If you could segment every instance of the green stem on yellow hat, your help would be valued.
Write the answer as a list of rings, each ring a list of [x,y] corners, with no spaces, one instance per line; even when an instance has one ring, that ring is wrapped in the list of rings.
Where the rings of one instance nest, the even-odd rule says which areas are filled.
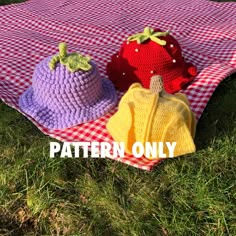
[[[137,41],[139,45],[140,44],[144,42],[149,39],[154,42],[163,46],[166,45],[166,41],[161,39],[159,39],[159,37],[163,37],[168,35],[169,34],[168,30],[167,32],[155,32],[153,28],[147,27],[145,27],[144,31],[141,33],[136,34],[129,37],[128,36],[128,41]]]
[[[89,63],[91,59],[89,56],[85,56],[85,57],[80,54],[76,52],[74,52],[70,54],[67,53],[67,47],[66,43],[60,43],[59,46],[59,54],[56,55],[52,57],[49,63],[49,68],[52,70],[54,70],[56,66],[56,65],[59,61],[61,64],[66,66],[66,67],[70,72],[74,72],[80,70],[87,71],[91,69],[92,67],[90,63]]]

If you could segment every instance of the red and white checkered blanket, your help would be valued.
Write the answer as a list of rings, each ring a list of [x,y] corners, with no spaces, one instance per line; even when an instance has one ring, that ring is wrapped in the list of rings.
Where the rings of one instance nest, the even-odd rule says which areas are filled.
[[[113,0],[31,0],[22,4],[12,5],[0,7],[0,99],[10,106],[20,111],[18,105],[19,96],[26,90],[31,83],[32,74],[36,63],[46,57],[55,53],[59,42],[63,41],[67,42],[70,51],[78,51],[91,55],[97,63],[102,76],[106,77],[105,67],[112,54],[118,50],[122,42],[128,36],[138,32],[142,32],[145,26],[156,27],[166,30],[171,30],[172,34],[179,42],[183,50],[184,57],[196,65],[200,73],[191,85],[183,92],[188,96],[193,111],[199,119],[212,94],[221,81],[236,70],[236,3],[219,3],[206,0]],[[28,117],[42,132],[55,138],[64,141],[112,142],[113,140],[107,132],[105,125],[109,118],[116,109],[111,113],[97,120],[64,130],[49,130],[41,126]],[[136,158],[128,156],[119,160],[134,167],[149,170],[159,161],[150,161],[144,158]]]

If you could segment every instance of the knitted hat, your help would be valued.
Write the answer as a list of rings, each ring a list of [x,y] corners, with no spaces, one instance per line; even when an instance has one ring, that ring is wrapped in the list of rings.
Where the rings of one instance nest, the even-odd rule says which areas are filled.
[[[112,82],[106,79],[101,78],[95,62],[91,60],[88,56],[85,57],[77,53],[66,54],[66,43],[60,43],[59,46],[60,53],[52,57],[49,57],[41,61],[36,67],[33,75],[32,84],[26,92],[22,94],[19,100],[19,105],[22,110],[33,118],[42,125],[50,129],[61,129],[66,128],[86,122],[96,119],[104,115],[112,109],[117,103],[117,96]]]
[[[174,95],[166,93],[163,89],[159,94],[158,88],[161,90],[158,84],[159,78],[154,78],[157,76],[153,76],[154,82],[152,85],[152,90],[143,88],[140,83],[135,83],[131,85],[129,89],[120,101],[118,110],[109,120],[106,127],[108,131],[116,142],[125,142],[125,151],[130,154],[132,154],[132,147],[135,142],[141,142],[145,146],[145,142],[176,142],[176,148],[175,146],[174,156],[177,156],[196,151],[193,139],[196,127],[196,121],[193,112],[190,110],[187,98],[184,94],[178,93]],[[163,152],[168,153],[166,146]],[[150,158],[157,158],[155,157],[147,157]]]
[[[192,81],[197,74],[197,68],[190,63],[186,63],[181,53],[181,47],[174,37],[173,37],[167,32],[161,32],[159,29],[155,30],[146,26],[143,32],[129,37],[128,40],[123,43],[119,52],[111,57],[111,61],[107,65],[107,74],[119,90],[123,91],[127,90],[132,83],[137,82],[141,83],[145,88],[149,88],[151,75],[162,75],[165,90],[169,93],[174,93],[185,87],[188,83]]]

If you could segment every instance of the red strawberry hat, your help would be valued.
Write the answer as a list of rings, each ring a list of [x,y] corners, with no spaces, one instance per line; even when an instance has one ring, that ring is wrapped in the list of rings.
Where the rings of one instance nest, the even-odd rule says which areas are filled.
[[[149,88],[150,80],[153,75],[162,75],[165,89],[169,93],[174,93],[184,88],[188,83],[192,81],[197,74],[197,68],[190,63],[185,62],[181,52],[181,47],[174,37],[169,34],[169,32],[163,32],[158,29],[155,30],[146,26],[143,33],[139,33],[129,37],[128,40],[123,43],[119,52],[111,57],[111,61],[107,65],[107,73],[110,79],[115,84],[116,88],[122,91],[126,91],[133,82],[140,82],[145,88]]]

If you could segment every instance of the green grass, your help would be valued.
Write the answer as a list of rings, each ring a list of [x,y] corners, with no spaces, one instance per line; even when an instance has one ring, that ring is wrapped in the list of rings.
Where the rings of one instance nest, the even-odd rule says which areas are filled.
[[[0,235],[135,235],[236,235],[236,187],[235,183],[236,155],[236,75],[226,80],[218,87],[198,124],[196,140],[197,152],[191,155],[165,161],[154,169],[151,173],[139,170],[120,163],[105,159],[49,159],[49,143],[52,139],[44,135],[30,122],[22,115],[0,102],[1,117],[0,122]]]
[[[104,235],[163,236],[167,235],[174,236],[207,235],[211,236],[236,235],[236,180],[235,176],[236,164],[235,160],[236,156],[236,74],[227,79],[218,87],[198,124],[196,137],[197,153],[179,158],[167,160],[159,165],[150,173],[136,169],[120,163],[105,159],[49,159],[49,143],[52,139],[44,135],[29,121],[22,115],[13,109],[0,102],[0,235]]]
[[[15,3],[20,3],[26,1],[24,0],[0,0],[0,6],[3,5],[7,5]]]

